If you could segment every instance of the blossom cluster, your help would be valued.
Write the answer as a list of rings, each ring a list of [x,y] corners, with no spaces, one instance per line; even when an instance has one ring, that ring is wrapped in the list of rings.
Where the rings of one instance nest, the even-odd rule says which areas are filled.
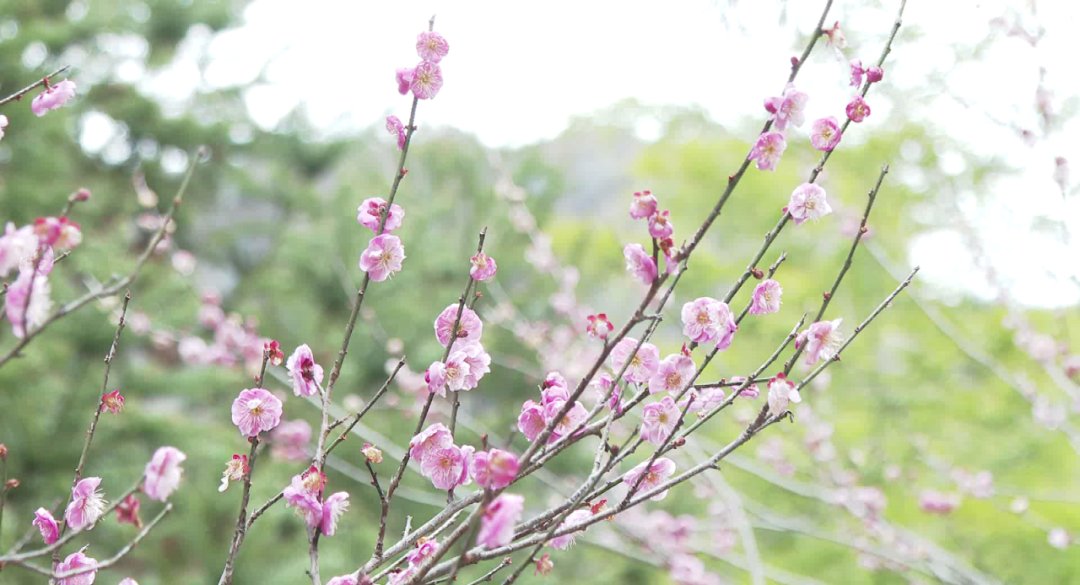
[[[336,532],[338,521],[349,505],[349,494],[345,492],[337,492],[324,497],[324,492],[327,481],[326,476],[314,465],[301,474],[293,476],[290,484],[282,492],[286,506],[293,508],[303,517],[308,528],[326,536],[333,536]]]
[[[547,442],[553,442],[576,431],[587,419],[588,411],[580,401],[574,401],[566,408],[571,394],[566,380],[559,372],[550,372],[541,385],[541,401],[526,400],[523,404],[517,422],[518,428],[529,442],[535,441],[549,424],[554,424]],[[566,412],[559,416],[565,408]]]
[[[470,445],[459,446],[454,443],[453,435],[443,423],[433,423],[411,439],[409,452],[411,458],[420,464],[421,473],[431,481],[434,487],[441,490],[451,490],[474,481],[482,488],[499,489],[507,487],[516,476],[519,470],[518,457],[511,452],[495,448],[479,452]]]
[[[51,288],[48,278],[58,256],[77,247],[82,242],[82,233],[79,225],[65,216],[55,217],[39,217],[33,224],[17,228],[10,221],[6,224],[4,232],[0,237],[0,279],[17,270],[17,277],[8,287],[4,299],[5,315],[11,325],[13,333],[17,338],[23,338],[30,330],[40,327],[48,317],[52,309]]]
[[[235,313],[227,313],[222,306],[222,300],[219,294],[210,291],[203,293],[197,319],[200,325],[209,335],[207,339],[193,332],[183,333],[176,342],[176,352],[182,362],[191,365],[208,365],[228,366],[243,365],[245,370],[252,373],[257,373],[260,366],[264,348],[269,341],[258,333],[255,320]],[[165,332],[156,331],[153,336],[154,341],[166,338]],[[148,329],[149,325],[138,323],[139,330]],[[133,318],[133,327],[137,322]]]
[[[72,488],[71,495],[63,515],[63,527],[48,509],[40,507],[35,511],[32,526],[38,529],[45,545],[52,545],[60,539],[65,529],[75,533],[92,530],[99,522],[106,511],[108,503],[100,489],[102,477],[86,477],[78,480]],[[188,457],[176,447],[166,446],[157,449],[146,466],[141,491],[150,499],[165,503],[179,486],[183,472],[181,465]],[[56,574],[83,571],[75,575],[57,580],[60,585],[79,585],[83,583],[93,583],[98,561],[84,554],[85,548],[70,555],[55,567]],[[128,494],[125,499],[115,506],[118,522],[142,526],[138,514],[140,503],[135,494]]]
[[[443,347],[447,347],[449,352],[443,361],[435,361],[427,369],[424,376],[430,393],[444,397],[447,389],[456,392],[462,390],[468,391],[477,387],[480,381],[490,370],[491,357],[484,349],[480,341],[484,324],[474,310],[459,303],[453,303],[445,308],[437,317],[434,323],[435,334],[438,341]]]

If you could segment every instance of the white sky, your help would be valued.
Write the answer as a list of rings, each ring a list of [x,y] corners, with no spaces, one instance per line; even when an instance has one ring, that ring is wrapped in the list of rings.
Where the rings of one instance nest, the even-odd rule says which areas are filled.
[[[332,135],[380,124],[388,113],[406,117],[409,99],[397,94],[393,70],[417,63],[413,39],[435,13],[437,29],[451,44],[443,64],[445,85],[435,100],[422,103],[421,125],[450,125],[471,133],[490,146],[521,145],[559,135],[571,117],[585,115],[631,96],[646,104],[700,105],[722,124],[762,118],[761,99],[780,92],[790,56],[801,50],[803,33],[817,22],[821,1],[789,0],[781,6],[765,1],[577,1],[363,2],[352,0],[255,0],[243,13],[243,26],[213,37],[194,35],[188,48],[203,66],[202,74],[192,60],[175,66],[154,81],[163,96],[178,87],[224,86],[262,80],[245,95],[255,121],[268,129],[299,104],[322,132]],[[1033,105],[1039,63],[1044,65],[1057,109],[1080,92],[1080,77],[1074,74],[1079,45],[1070,27],[1080,16],[1080,3],[1063,1],[1039,3],[1039,21],[1049,29],[1038,52],[1016,39],[997,39],[984,61],[955,60],[955,46],[971,47],[992,35],[989,22],[1010,8],[1006,0],[979,2],[911,0],[905,14],[905,24],[886,69],[886,82],[916,104],[892,104],[885,86],[870,95],[874,111],[859,133],[886,127],[901,116],[913,118],[964,144],[970,155],[1000,157],[1021,173],[998,184],[988,197],[967,197],[965,211],[986,239],[985,248],[1017,299],[1028,304],[1059,306],[1080,301],[1080,289],[1067,278],[1080,276],[1080,246],[1030,229],[1034,217],[1068,218],[1073,234],[1080,234],[1080,193],[1064,199],[1052,180],[1053,156],[1080,157],[1077,121],[1035,148],[1025,145],[993,120],[1035,122]],[[923,277],[948,292],[990,295],[954,232],[942,232],[914,240],[908,261],[923,265]],[[829,21],[840,19],[849,36],[848,58],[876,59],[894,17],[897,1],[864,8],[862,2],[836,0]],[[799,88],[811,94],[807,118],[841,114],[850,90],[845,86],[846,65],[819,49],[814,65],[800,74]],[[962,153],[942,153],[944,172],[958,175],[966,166]],[[898,176],[918,183],[918,169]],[[930,80],[936,71],[945,82],[941,87]]]

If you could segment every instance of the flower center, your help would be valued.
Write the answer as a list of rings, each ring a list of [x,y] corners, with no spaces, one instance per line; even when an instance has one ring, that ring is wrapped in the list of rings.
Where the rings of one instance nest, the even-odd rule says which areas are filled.
[[[698,313],[696,321],[700,324],[704,325],[709,323],[710,321],[709,317],[708,312],[703,310]]]
[[[666,378],[665,383],[668,388],[675,388],[681,386],[682,380],[682,376],[677,373],[670,373]]]

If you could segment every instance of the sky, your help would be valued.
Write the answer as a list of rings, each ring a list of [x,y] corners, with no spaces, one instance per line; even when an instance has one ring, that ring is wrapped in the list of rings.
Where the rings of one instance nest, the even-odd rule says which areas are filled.
[[[450,53],[442,63],[445,83],[436,100],[423,103],[422,124],[452,126],[473,134],[488,146],[518,146],[558,136],[573,117],[587,115],[630,97],[649,105],[699,106],[720,123],[738,126],[741,121],[762,119],[761,99],[781,92],[790,59],[818,18],[823,2],[804,0],[779,3],[743,0],[544,2],[471,1],[361,2],[353,0],[308,0],[300,11],[292,0],[255,0],[243,12],[241,26],[222,33],[190,35],[178,63],[153,78],[163,98],[184,102],[176,86],[213,88],[254,83],[244,97],[255,123],[270,129],[299,105],[324,136],[345,135],[380,123],[390,113],[406,118],[409,98],[397,94],[392,71],[417,62],[413,39],[435,14],[437,30],[450,41]],[[1034,106],[1041,67],[1052,94],[1045,100],[1057,111],[1075,109],[1080,77],[1073,75],[1078,45],[1069,27],[1080,15],[1080,8],[1073,2],[941,1],[912,0],[906,8],[903,30],[886,67],[886,82],[898,91],[875,90],[866,132],[911,118],[964,145],[963,151],[939,151],[943,173],[956,177],[962,214],[973,224],[982,249],[1013,299],[1025,305],[1062,307],[1080,301],[1080,238],[1066,240],[1060,232],[1080,234],[1080,192],[1064,197],[1053,177],[1055,156],[1080,155],[1080,128],[1075,120],[1034,143],[1025,142],[1011,126],[1039,128]],[[820,48],[798,83],[810,96],[807,119],[831,114],[850,97],[840,79],[847,75],[846,59],[875,60],[893,22],[898,2],[855,2],[836,0],[828,21],[840,20],[849,38],[845,56]],[[913,238],[907,262],[923,266],[923,277],[946,299],[970,295],[991,300],[995,295],[959,230],[943,229]],[[974,193],[962,180],[968,157],[996,157],[1016,173],[994,184],[992,193]],[[1016,13],[1029,31],[1044,25],[1046,33],[1036,48],[991,23],[995,18]],[[900,166],[895,176],[919,186],[921,171]],[[968,58],[967,52],[985,43],[983,59]],[[643,124],[641,135],[648,140],[656,129]]]

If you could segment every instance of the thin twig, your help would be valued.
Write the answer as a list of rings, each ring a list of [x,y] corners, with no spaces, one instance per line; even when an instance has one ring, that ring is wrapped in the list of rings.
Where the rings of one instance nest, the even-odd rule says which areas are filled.
[[[247,533],[247,529],[250,525],[247,519],[247,514],[250,497],[252,478],[255,468],[260,440],[257,435],[249,439],[250,445],[247,469],[243,476],[243,486],[240,506],[228,555],[219,580],[219,585],[229,585],[232,581],[236,558]],[[259,375],[255,379],[256,387],[263,387],[267,365],[270,357],[269,348],[264,348],[262,358]]]
[[[51,78],[66,72],[71,66],[65,65],[52,73],[16,92],[0,100],[0,107],[14,101],[19,101],[26,94],[43,85]]]

